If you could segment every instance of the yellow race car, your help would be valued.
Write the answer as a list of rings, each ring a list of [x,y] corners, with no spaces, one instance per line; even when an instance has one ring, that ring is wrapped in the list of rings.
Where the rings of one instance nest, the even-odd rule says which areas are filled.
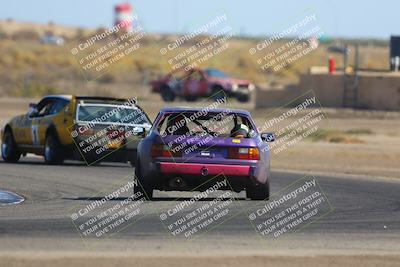
[[[89,165],[101,161],[131,162],[134,166],[136,159],[136,152],[137,144],[151,128],[151,122],[147,115],[137,104],[135,98],[129,99],[121,99],[105,97],[87,97],[68,95],[45,96],[36,104],[30,104],[28,113],[12,118],[1,131],[2,144],[1,149],[3,159],[7,162],[17,162],[21,156],[30,153],[44,156],[45,162],[49,164],[60,164],[66,159],[83,160]]]

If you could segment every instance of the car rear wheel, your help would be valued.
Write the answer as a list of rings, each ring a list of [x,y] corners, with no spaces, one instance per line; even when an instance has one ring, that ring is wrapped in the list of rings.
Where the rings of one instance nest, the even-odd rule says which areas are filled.
[[[197,96],[185,96],[184,99],[189,102],[193,102],[197,100]]]
[[[173,102],[175,98],[175,94],[171,89],[170,87],[165,85],[161,87],[161,95],[162,99],[166,102]]]
[[[245,103],[243,102],[248,102],[250,98],[250,95],[248,94],[240,94],[237,96],[237,100],[240,102]]]
[[[270,190],[269,183],[268,181],[264,184],[259,184],[254,186],[250,186],[246,188],[246,197],[252,200],[269,200]]]
[[[136,178],[138,181],[138,186],[137,184],[134,188],[134,192],[135,194],[139,192],[143,194],[142,195],[138,197],[140,198],[144,196],[148,199],[151,200],[153,197],[153,188],[150,183],[146,182],[146,179],[143,179],[140,169],[140,164],[139,160],[136,161],[135,174]]]
[[[7,162],[16,162],[20,159],[21,155],[21,154],[10,130],[6,130],[5,134],[4,132],[4,137],[1,148],[2,156],[3,160]]]
[[[63,154],[62,147],[57,137],[52,133],[51,133],[49,134],[48,134],[45,141],[44,156],[45,162],[48,164],[60,164],[62,163],[64,158]]]

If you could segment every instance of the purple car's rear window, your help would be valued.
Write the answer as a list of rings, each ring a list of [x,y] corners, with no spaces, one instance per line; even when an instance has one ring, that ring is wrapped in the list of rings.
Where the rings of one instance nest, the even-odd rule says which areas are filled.
[[[247,128],[249,132],[254,130],[248,118],[240,114],[226,113],[208,113],[204,114],[196,113],[172,113],[164,114],[163,118],[158,122],[157,129],[161,135],[211,135],[221,137],[235,137],[234,131],[240,124],[245,126],[241,128]]]

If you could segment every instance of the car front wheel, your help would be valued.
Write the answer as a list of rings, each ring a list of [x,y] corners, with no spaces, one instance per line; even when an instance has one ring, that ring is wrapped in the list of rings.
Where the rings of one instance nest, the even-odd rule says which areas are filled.
[[[7,130],[4,135],[4,138],[1,146],[2,158],[7,162],[16,162],[20,159],[21,155],[21,154],[18,149],[18,147],[14,139],[11,131]]]
[[[161,89],[161,95],[162,99],[166,102],[173,102],[175,98],[175,94],[174,93],[170,87],[165,85]]]
[[[247,187],[246,190],[246,197],[252,200],[269,200],[270,190],[269,182],[268,181],[264,184],[260,184],[252,186]]]
[[[133,152],[129,152],[129,157],[128,157],[131,167],[135,167],[137,165],[136,161],[137,163],[137,152],[135,151],[131,151]]]
[[[48,134],[45,141],[44,156],[45,162],[48,164],[61,164],[63,161],[63,154],[62,147],[57,137],[53,134]]]

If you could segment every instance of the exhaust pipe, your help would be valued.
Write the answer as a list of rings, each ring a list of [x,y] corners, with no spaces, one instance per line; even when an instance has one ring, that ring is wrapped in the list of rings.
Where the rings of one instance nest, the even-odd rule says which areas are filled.
[[[184,188],[186,187],[186,183],[182,177],[176,176],[178,177],[175,177],[169,180],[169,185],[171,188],[175,188],[179,189],[180,188]]]

